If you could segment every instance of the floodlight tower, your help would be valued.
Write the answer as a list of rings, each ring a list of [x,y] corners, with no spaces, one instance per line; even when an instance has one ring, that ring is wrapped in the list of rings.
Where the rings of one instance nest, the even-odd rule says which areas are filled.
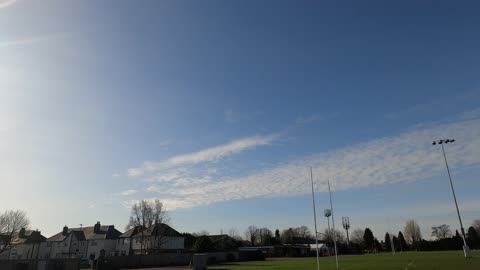
[[[331,209],[325,209],[324,212],[324,216],[327,217],[328,227],[328,233],[329,237],[332,237],[330,225],[330,217],[332,214],[332,213]]]
[[[343,227],[346,231],[347,241],[347,247],[349,244],[349,235],[348,231],[350,227],[349,217],[342,217],[342,223]]]
[[[455,139],[440,139],[442,140],[437,140],[432,142],[432,146],[437,144],[441,145],[443,153],[445,163],[447,170],[448,175],[455,205],[461,229],[464,246],[463,245],[464,254],[466,258],[470,258],[471,256],[471,252],[466,242],[465,233],[465,232],[461,218],[456,197],[449,168],[444,148],[444,144],[452,143],[455,142]]]

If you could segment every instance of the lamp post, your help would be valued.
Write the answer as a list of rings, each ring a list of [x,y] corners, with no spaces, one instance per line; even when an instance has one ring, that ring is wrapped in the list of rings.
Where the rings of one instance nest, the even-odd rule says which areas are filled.
[[[452,143],[455,142],[455,139],[440,139],[442,140],[437,140],[432,142],[432,145],[437,145],[437,144],[441,145],[447,171],[449,178],[451,188],[455,205],[460,225],[464,244],[463,248],[465,257],[470,259],[471,255],[471,252],[466,242],[465,233],[459,210],[457,201],[456,196],[453,185],[449,168],[444,148],[444,144]]]
[[[330,204],[330,210],[332,217],[333,236],[334,247],[336,262],[336,270],[339,270],[339,266],[337,249],[336,240],[335,221],[333,214],[333,209],[332,196],[331,192],[330,181],[328,181],[328,185]]]
[[[332,216],[332,212],[331,209],[325,209],[324,212],[324,216],[327,217],[328,227],[328,233],[329,237],[332,237],[330,225],[330,219],[329,221],[331,214]]]

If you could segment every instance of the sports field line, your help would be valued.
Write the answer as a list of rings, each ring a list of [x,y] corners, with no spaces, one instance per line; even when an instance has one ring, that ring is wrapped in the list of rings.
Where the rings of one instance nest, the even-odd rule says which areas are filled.
[[[415,267],[415,265],[413,264],[415,260],[413,260],[407,264],[405,268],[405,270],[408,270],[409,267]]]

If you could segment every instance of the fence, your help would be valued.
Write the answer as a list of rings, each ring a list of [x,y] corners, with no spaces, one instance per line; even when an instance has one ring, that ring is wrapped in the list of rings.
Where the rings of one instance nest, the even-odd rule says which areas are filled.
[[[165,254],[147,255],[121,256],[111,257],[107,258],[108,263],[114,268],[121,269],[126,269],[144,267],[178,266],[190,265],[193,257],[193,253],[183,253],[181,254]],[[239,252],[217,252],[215,253],[207,253],[209,262],[212,263],[218,262],[235,261],[239,260]]]
[[[52,259],[50,260],[0,260],[0,270],[79,270],[80,260],[78,259]]]

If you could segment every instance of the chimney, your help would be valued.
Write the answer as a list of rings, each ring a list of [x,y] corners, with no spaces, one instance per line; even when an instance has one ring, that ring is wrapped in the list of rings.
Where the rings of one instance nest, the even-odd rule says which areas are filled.
[[[99,221],[97,221],[97,222],[94,226],[94,233],[96,234],[100,233],[100,228],[101,226]]]
[[[19,238],[24,238],[25,236],[25,232],[26,232],[25,228],[21,228],[21,230],[19,232]]]
[[[68,233],[68,227],[65,225],[63,228],[62,235],[66,236]]]

